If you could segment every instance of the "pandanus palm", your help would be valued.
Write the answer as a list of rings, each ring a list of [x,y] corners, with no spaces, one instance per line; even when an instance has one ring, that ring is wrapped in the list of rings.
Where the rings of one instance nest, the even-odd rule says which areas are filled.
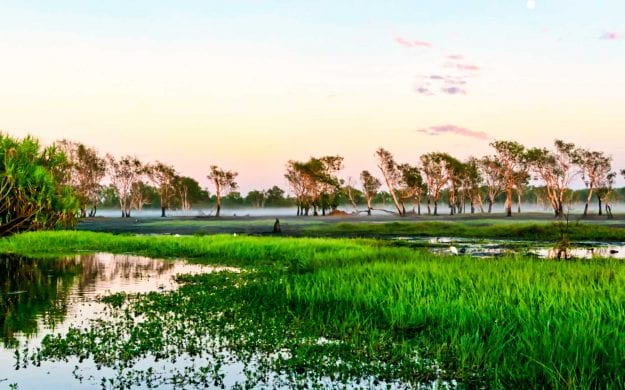
[[[30,136],[20,140],[16,140],[6,135],[0,134],[0,237],[22,231],[54,228],[58,226],[67,226],[75,224],[77,203],[70,189],[60,184],[62,176],[66,167],[66,161],[62,153],[51,147],[41,151],[38,141]]]

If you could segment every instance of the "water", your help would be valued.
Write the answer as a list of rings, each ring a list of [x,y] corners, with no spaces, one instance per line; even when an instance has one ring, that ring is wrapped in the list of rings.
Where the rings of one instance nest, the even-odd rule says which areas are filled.
[[[98,369],[94,364],[82,363],[80,373],[75,375],[74,369],[78,362],[76,358],[66,362],[43,362],[40,368],[30,365],[26,369],[16,364],[15,349],[18,345],[21,352],[24,347],[32,349],[40,344],[46,334],[66,333],[70,327],[87,327],[89,320],[105,316],[105,305],[99,302],[98,297],[120,292],[131,293],[141,293],[153,291],[166,291],[178,288],[173,276],[180,274],[194,274],[226,270],[238,271],[234,268],[197,265],[178,260],[159,260],[136,256],[100,253],[80,255],[61,259],[31,259],[16,257],[0,257],[0,319],[2,327],[2,339],[0,343],[0,387],[16,383],[22,389],[100,387],[100,379],[111,374],[111,369]],[[84,378],[79,381],[75,376]]]
[[[551,259],[556,258],[558,253],[554,244],[538,243],[531,241],[491,240],[450,237],[441,237],[429,238],[408,236],[394,237],[394,240],[407,243],[413,246],[426,248],[434,253],[445,255],[467,255],[475,257],[497,257],[508,255],[521,254]],[[580,259],[605,258],[625,259],[625,243],[581,242],[573,242],[567,252],[567,257]]]

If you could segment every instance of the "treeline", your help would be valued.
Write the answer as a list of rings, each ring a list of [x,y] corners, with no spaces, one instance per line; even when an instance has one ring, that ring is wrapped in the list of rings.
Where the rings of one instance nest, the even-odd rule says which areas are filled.
[[[494,203],[504,198],[506,215],[511,216],[514,202],[521,213],[521,203],[530,192],[535,202],[550,207],[557,218],[567,213],[572,202],[580,199],[584,204],[583,216],[587,215],[593,195],[597,200],[599,214],[605,213],[612,218],[611,204],[617,193],[613,188],[617,173],[612,170],[611,157],[599,151],[588,150],[557,139],[552,149],[544,148],[527,148],[516,141],[495,141],[489,144],[493,149],[493,154],[478,158],[472,157],[462,161],[447,153],[433,152],[422,154],[416,162],[404,163],[396,162],[391,152],[380,147],[375,153],[375,159],[382,181],[366,170],[361,172],[358,182],[341,179],[339,173],[343,167],[343,158],[339,156],[312,157],[307,161],[288,161],[285,177],[297,201],[297,215],[319,215],[334,210],[345,200],[358,212],[365,212],[370,215],[384,185],[397,214],[405,216],[410,205],[415,214],[421,214],[423,204],[428,214],[439,215],[439,205],[443,202],[449,207],[449,214],[484,212],[492,213]],[[569,186],[575,177],[580,177],[586,188],[582,191],[573,191]],[[366,210],[358,210],[358,204],[366,204]]]
[[[490,143],[494,153],[479,158],[471,157],[462,161],[447,153],[437,152],[424,153],[412,162],[402,163],[396,162],[392,153],[380,147],[374,155],[378,170],[374,174],[364,169],[356,179],[341,177],[344,159],[340,156],[311,157],[308,161],[287,161],[285,176],[293,196],[289,196],[278,186],[250,191],[245,197],[238,191],[237,172],[211,165],[207,173],[213,192],[203,189],[195,179],[178,173],[174,167],[159,161],[144,162],[132,156],[114,157],[77,142],[61,140],[44,149],[33,136],[18,140],[0,133],[0,236],[26,230],[74,225],[78,217],[96,216],[98,208],[119,208],[121,217],[130,217],[132,210],[141,210],[146,207],[159,208],[163,217],[171,209],[188,210],[192,208],[215,207],[218,217],[223,204],[235,207],[296,207],[296,215],[325,215],[337,210],[339,205],[347,205],[358,212],[371,214],[376,208],[401,215],[426,213],[438,215],[441,204],[447,205],[449,214],[484,212],[492,213],[495,202],[504,201],[507,215],[511,215],[514,204],[520,213],[523,201],[549,206],[557,217],[564,215],[572,202],[581,201],[584,205],[583,215],[587,215],[592,198],[597,200],[598,212],[612,216],[611,203],[620,194],[613,187],[617,174],[612,168],[612,159],[602,152],[585,149],[557,139],[552,148],[527,148],[516,141],[495,141]],[[574,191],[569,186],[575,177],[582,179],[586,189]]]

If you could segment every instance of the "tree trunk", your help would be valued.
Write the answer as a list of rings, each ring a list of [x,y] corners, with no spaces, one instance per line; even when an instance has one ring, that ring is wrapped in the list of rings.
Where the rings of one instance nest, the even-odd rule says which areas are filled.
[[[438,215],[437,212],[437,201],[435,198],[434,203],[434,210],[433,215],[436,215],[434,216]]]
[[[492,198],[489,198],[488,213],[491,213],[492,212],[493,202]]]
[[[583,217],[586,217],[588,212],[589,204],[593,194],[593,188],[590,188],[589,191],[585,204],[584,208]]]
[[[520,215],[521,211],[521,207],[522,197],[520,193],[518,191],[517,193],[517,211]]]
[[[598,207],[599,205],[598,211],[598,215],[601,216],[602,214],[602,201],[601,197],[597,194],[598,202]]]
[[[162,211],[161,217],[166,217],[166,209],[165,207],[161,207],[161,211]]]
[[[512,215],[512,187],[508,187],[507,191],[506,192],[506,216],[511,217]]]

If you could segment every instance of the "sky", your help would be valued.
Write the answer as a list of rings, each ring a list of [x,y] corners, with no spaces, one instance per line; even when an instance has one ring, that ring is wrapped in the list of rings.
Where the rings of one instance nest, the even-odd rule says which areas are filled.
[[[363,168],[377,173],[373,152],[381,146],[394,153],[397,161],[416,164],[421,153],[445,151],[459,158],[492,154],[489,142],[500,139],[516,140],[528,146],[551,146],[556,138],[613,155],[615,170],[625,166],[625,0],[509,0],[355,1],[236,0],[186,1],[140,0],[74,1],[0,0],[0,130],[14,136],[34,135],[46,143],[65,137],[117,156],[132,154],[147,162],[157,160],[174,165],[178,172],[209,186],[206,176],[211,164],[238,171],[241,192],[277,185],[288,188],[283,176],[287,160],[339,154],[346,159],[342,177],[356,179]]]

